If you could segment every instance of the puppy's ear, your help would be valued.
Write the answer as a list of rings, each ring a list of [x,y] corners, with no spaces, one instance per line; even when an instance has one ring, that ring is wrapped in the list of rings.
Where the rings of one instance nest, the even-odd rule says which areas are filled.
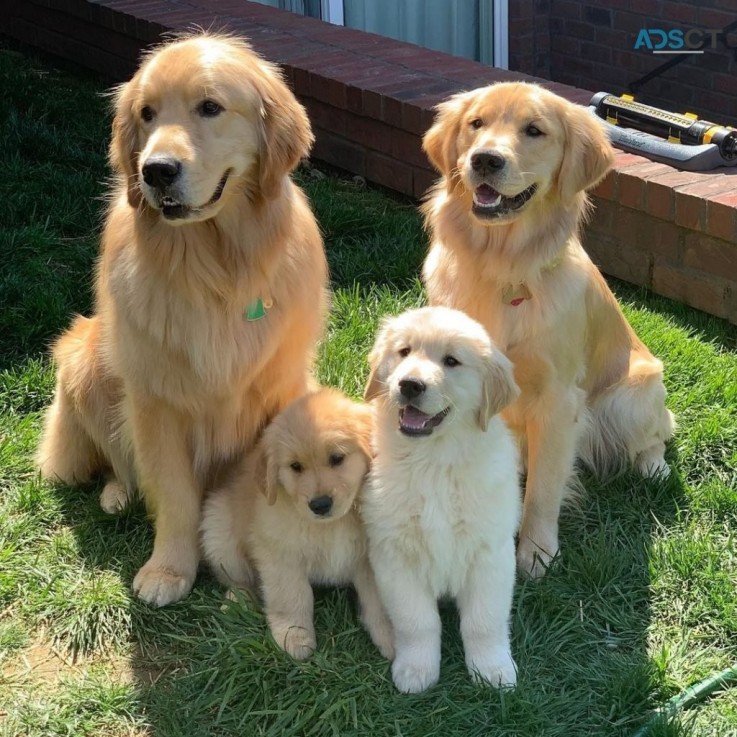
[[[134,104],[138,74],[131,81],[118,87],[113,93],[114,105],[114,117],[112,125],[112,134],[109,155],[111,165],[126,181],[127,198],[131,207],[135,208],[139,206],[142,197],[138,177],[138,140]]]
[[[564,156],[558,175],[558,187],[561,199],[565,202],[572,200],[577,194],[593,186],[601,180],[608,171],[614,159],[614,152],[600,120],[586,108],[567,102],[564,107],[562,119],[564,124],[566,141],[564,151]]]
[[[478,414],[478,423],[481,430],[486,431],[491,418],[515,400],[519,396],[520,391],[514,379],[512,362],[496,348],[485,359],[485,364],[483,368],[483,374],[481,402]]]
[[[424,136],[422,144],[424,150],[433,166],[442,174],[448,176],[456,169],[459,154],[457,146],[457,139],[460,132],[460,122],[465,109],[468,97],[467,93],[461,93],[451,97],[446,101],[437,105],[435,109],[437,112],[434,123]]]
[[[385,377],[383,376],[382,365],[387,342],[388,340],[389,324],[389,320],[384,320],[380,326],[373,346],[369,354],[368,359],[370,371],[367,383],[364,392],[364,400],[368,402],[385,391]]]
[[[268,443],[262,438],[255,451],[256,456],[254,462],[254,476],[259,490],[266,498],[267,504],[271,506],[275,503],[276,499],[278,483],[278,466],[268,448]]]
[[[384,388],[384,381],[379,378],[379,366],[377,365],[371,367],[364,393],[364,400],[368,402],[370,401],[383,392]]]
[[[368,463],[371,463],[373,456],[373,449],[372,442],[374,422],[374,411],[372,407],[368,405],[359,405],[359,409],[354,418],[354,427],[356,434],[356,440],[361,451],[365,456]]]
[[[306,111],[283,81],[278,68],[266,62],[261,62],[268,67],[260,83],[262,102],[263,132],[261,143],[259,167],[259,184],[260,192],[266,200],[275,197],[279,192],[283,179],[295,169],[301,159],[307,156],[314,141],[314,138]]]

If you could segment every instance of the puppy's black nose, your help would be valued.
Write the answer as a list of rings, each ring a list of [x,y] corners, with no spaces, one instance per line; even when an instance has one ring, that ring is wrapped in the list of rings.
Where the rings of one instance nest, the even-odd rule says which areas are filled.
[[[326,516],[331,511],[333,504],[333,497],[326,495],[315,497],[309,501],[308,506],[313,513],[318,516]]]
[[[161,188],[171,185],[181,172],[181,163],[174,159],[162,157],[158,158],[153,157],[148,159],[142,168],[142,173],[145,183],[152,187]]]
[[[474,171],[482,175],[491,173],[501,169],[505,166],[506,161],[504,157],[495,151],[484,151],[473,154],[471,158],[471,166]]]
[[[399,386],[401,394],[408,399],[412,399],[418,396],[424,392],[426,388],[425,383],[418,379],[412,378],[405,378],[399,381]]]

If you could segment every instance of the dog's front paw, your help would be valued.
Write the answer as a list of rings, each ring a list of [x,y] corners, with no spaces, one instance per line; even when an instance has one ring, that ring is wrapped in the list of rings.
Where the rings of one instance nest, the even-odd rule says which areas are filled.
[[[671,471],[664,457],[665,446],[663,442],[659,442],[639,454],[636,459],[637,466],[640,473],[644,478],[658,480],[666,480],[670,475]]]
[[[392,676],[395,687],[402,693],[420,693],[439,682],[439,664],[419,659],[411,659],[406,657],[396,656],[392,666]]]
[[[510,689],[515,687],[517,679],[517,668],[510,652],[506,650],[492,651],[487,653],[477,654],[472,657],[467,658],[467,668],[474,682],[480,685],[490,685],[495,688]]]
[[[109,514],[118,514],[126,509],[130,501],[131,496],[126,488],[116,479],[112,479],[107,482],[100,495],[99,499],[102,510]]]
[[[138,572],[133,581],[133,591],[136,596],[146,603],[156,607],[162,607],[180,600],[186,596],[192,589],[196,573],[187,573],[176,571],[170,568],[157,565],[149,560]]]
[[[297,660],[303,660],[311,656],[316,648],[316,640],[314,632],[298,625],[285,625],[272,628],[272,635],[277,645],[292,657]]]
[[[539,533],[533,535],[525,534],[523,530],[520,534],[516,557],[518,571],[523,575],[532,578],[540,578],[544,576],[558,554],[559,548],[557,534]]]

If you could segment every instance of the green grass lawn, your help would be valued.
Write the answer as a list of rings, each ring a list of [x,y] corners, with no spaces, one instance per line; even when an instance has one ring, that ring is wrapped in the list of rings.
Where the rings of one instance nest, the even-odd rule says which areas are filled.
[[[737,368],[735,331],[724,323],[620,284],[614,285],[637,332],[665,363],[670,405],[681,424],[668,455],[675,472],[667,483],[646,482],[628,474],[603,485],[584,477],[587,492],[579,508],[564,513],[562,525],[563,562],[541,581],[519,583],[513,615],[513,651],[520,668],[519,688],[511,694],[473,687],[465,671],[455,611],[444,608],[443,663],[440,684],[421,696],[399,696],[393,688],[389,669],[356,622],[351,592],[326,589],[316,602],[318,650],[309,662],[295,664],[272,643],[258,608],[225,602],[221,588],[203,572],[189,599],[156,612],[130,597],[131,577],[148,556],[153,536],[140,504],[121,518],[108,517],[98,509],[98,487],[55,488],[36,479],[31,459],[54,381],[46,347],[76,312],[90,311],[92,270],[103,209],[109,120],[100,82],[61,72],[13,47],[0,46],[0,449],[0,734],[42,736],[338,735],[575,737],[631,735],[652,709],[690,683],[737,661]],[[333,312],[319,362],[320,379],[359,396],[367,374],[366,357],[379,316],[424,302],[417,276],[426,244],[415,206],[353,182],[300,174],[324,230],[335,290]],[[734,688],[661,728],[657,735],[737,735],[737,692]]]

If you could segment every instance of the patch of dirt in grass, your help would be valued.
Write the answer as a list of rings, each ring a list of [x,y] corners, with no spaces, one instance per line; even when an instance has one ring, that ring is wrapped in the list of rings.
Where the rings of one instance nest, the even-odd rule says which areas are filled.
[[[60,653],[47,641],[41,638],[36,640],[33,644],[19,651],[0,668],[0,680],[7,682],[32,681],[40,685],[54,685],[61,676],[75,672],[80,672],[79,664],[74,664]]]
[[[131,655],[111,654],[72,658],[62,650],[54,647],[44,635],[40,633],[30,646],[20,650],[5,662],[0,662],[0,682],[32,684],[39,687],[54,686],[60,679],[82,675],[91,667],[101,667],[109,674],[111,681],[123,684],[136,682],[148,685],[156,682],[169,669],[158,667],[151,660],[141,658],[137,653]]]

